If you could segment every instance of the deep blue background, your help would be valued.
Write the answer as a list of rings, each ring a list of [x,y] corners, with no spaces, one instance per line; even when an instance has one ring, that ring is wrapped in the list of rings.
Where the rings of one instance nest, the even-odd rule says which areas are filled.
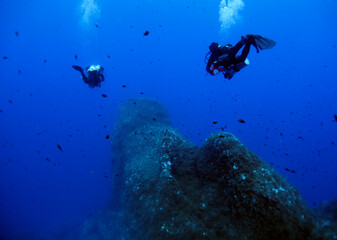
[[[241,18],[229,30],[220,31],[218,1],[172,0],[113,1],[103,0],[97,2],[101,11],[100,15],[87,25],[81,22],[80,0],[37,1],[18,1],[2,0],[0,51],[0,230],[6,238],[22,231],[40,232],[67,225],[76,225],[108,203],[112,179],[111,173],[110,142],[104,136],[111,134],[120,103],[129,98],[142,96],[156,98],[168,108],[175,127],[190,140],[201,146],[210,133],[226,127],[226,131],[233,133],[245,144],[266,161],[274,164],[275,168],[300,190],[305,200],[313,207],[325,200],[331,200],[337,197],[337,123],[333,116],[337,113],[337,70],[336,66],[337,42],[337,1],[289,0],[277,1],[261,0],[245,2],[245,8],[240,12]],[[224,80],[221,75],[215,76],[206,75],[204,57],[211,41],[234,44],[246,33],[260,34],[278,42],[276,48],[256,54],[253,48],[249,56],[251,64],[230,81]],[[91,64],[100,64],[105,67],[106,79],[101,88],[91,89],[83,83],[78,73],[71,68],[72,63],[86,67]],[[241,124],[236,119],[244,119],[247,123]],[[297,173],[291,173],[284,168],[294,169]],[[147,36],[142,35],[147,29],[151,33]],[[101,93],[108,94],[107,98],[102,98]],[[57,147],[57,143],[62,147],[63,153]]]

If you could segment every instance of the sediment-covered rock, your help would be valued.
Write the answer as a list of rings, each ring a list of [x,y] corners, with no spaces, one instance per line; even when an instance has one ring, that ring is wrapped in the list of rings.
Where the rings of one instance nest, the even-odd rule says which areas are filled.
[[[173,129],[166,109],[156,101],[144,99],[136,99],[128,101],[121,106],[118,120],[114,130],[113,145],[114,161],[118,177],[114,184],[114,190],[120,193],[120,211],[121,238],[128,240],[146,239],[150,240],[159,239],[218,239],[259,240],[282,239],[286,240],[317,239],[333,239],[333,235],[328,238],[322,238],[321,223],[301,198],[299,192],[269,165],[244,146],[234,135],[224,132],[212,134],[202,147],[198,147],[187,140]]]
[[[316,216],[317,215],[320,219],[320,228],[321,232],[324,237],[324,239],[337,239],[337,199],[332,200],[334,201],[329,202],[325,202],[321,203],[319,207],[315,209]]]
[[[324,218],[337,223],[337,199],[332,200],[334,201],[328,202],[324,202],[320,204],[320,206],[315,209],[315,211],[319,217]]]

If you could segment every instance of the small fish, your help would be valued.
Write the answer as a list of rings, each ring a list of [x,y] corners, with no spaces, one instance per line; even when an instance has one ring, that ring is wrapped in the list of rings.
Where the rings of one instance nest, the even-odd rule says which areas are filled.
[[[9,58],[6,56],[1,57],[5,60],[7,60]]]
[[[106,94],[102,94],[102,97],[106,98],[108,96]]]
[[[242,119],[238,119],[238,122],[240,123],[244,123],[246,122]]]
[[[77,54],[74,55],[75,60],[79,59],[78,58]]]
[[[97,28],[99,28],[101,27],[97,24],[95,24],[96,29]]]
[[[148,36],[149,35],[149,31],[147,29],[144,33],[144,36]]]
[[[58,148],[62,153],[63,151],[60,145],[58,143],[57,146]]]
[[[219,135],[219,138],[224,138],[226,136],[222,135]]]
[[[153,121],[157,121],[156,118],[153,117]]]
[[[283,136],[283,134],[284,133],[280,132],[280,136]]]
[[[43,59],[45,60],[42,62],[47,63],[47,59]]]
[[[211,122],[214,124],[215,124],[219,123],[216,121]]]
[[[107,174],[106,176],[105,174],[104,178],[108,178]]]
[[[143,93],[145,92],[140,92],[141,95],[145,94]]]
[[[337,122],[337,114],[334,114],[334,117]]]
[[[49,162],[50,162],[50,160],[47,156],[45,160]]]
[[[127,87],[125,86],[127,85],[122,85],[123,88]]]
[[[4,111],[0,109],[0,113]]]
[[[21,70],[19,68],[18,70],[18,74],[20,75],[21,74]]]
[[[285,170],[291,172],[292,173],[296,173],[296,171],[294,170],[288,169],[290,168],[285,168]]]
[[[15,35],[18,37],[19,36],[19,32],[17,31],[15,31]]]
[[[109,139],[111,137],[108,135],[106,135],[105,139]]]
[[[9,103],[13,103],[12,100],[9,99],[8,101]]]
[[[110,59],[111,59],[111,56],[109,55],[106,56]]]

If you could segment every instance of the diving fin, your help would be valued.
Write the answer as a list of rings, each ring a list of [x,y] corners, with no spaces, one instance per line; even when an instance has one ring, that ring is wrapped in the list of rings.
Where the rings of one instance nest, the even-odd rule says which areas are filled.
[[[82,74],[83,70],[80,66],[74,65],[71,66],[76,70],[81,72]]]
[[[276,45],[276,42],[270,39],[263,37],[259,35],[247,35],[248,38],[253,46],[256,48],[258,54],[259,52],[259,50],[271,49],[272,48]]]

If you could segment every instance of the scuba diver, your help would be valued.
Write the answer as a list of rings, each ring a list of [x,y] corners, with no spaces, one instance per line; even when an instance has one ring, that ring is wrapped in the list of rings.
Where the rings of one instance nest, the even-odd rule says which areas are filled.
[[[240,41],[233,47],[230,43],[225,46],[222,46],[217,43],[213,42],[209,47],[210,51],[205,57],[205,61],[207,61],[206,71],[213,76],[221,72],[223,73],[226,79],[230,79],[238,72],[249,64],[247,57],[250,50],[251,44],[255,47],[258,54],[260,50],[269,49],[275,46],[276,42],[270,39],[265,38],[258,35],[247,35],[246,37],[242,36]],[[243,47],[241,55],[237,55],[239,51]],[[207,59],[208,55],[210,57]]]
[[[87,71],[88,75],[87,77],[84,73],[84,71],[80,66],[74,65],[72,65],[73,68],[81,73],[81,76],[84,82],[89,85],[89,87],[93,88],[99,86],[97,87],[101,87],[101,82],[105,81],[104,80],[104,76],[103,73],[104,69],[102,66],[98,65],[91,65],[91,66],[86,68],[86,73]]]

